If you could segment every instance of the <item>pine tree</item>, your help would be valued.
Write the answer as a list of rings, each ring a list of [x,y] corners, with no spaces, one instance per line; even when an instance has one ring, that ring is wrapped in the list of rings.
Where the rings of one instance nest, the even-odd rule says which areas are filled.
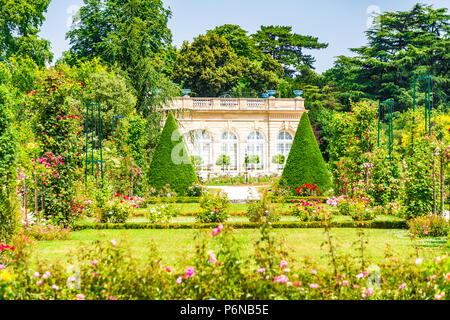
[[[317,185],[319,190],[323,192],[328,191],[331,187],[331,182],[330,175],[314,135],[309,118],[308,114],[304,113],[302,117],[295,136],[291,150],[289,155],[280,181],[280,185],[288,186],[292,189],[303,186],[305,184],[312,184]]]
[[[150,185],[158,190],[168,184],[172,189],[176,191],[178,195],[184,195],[192,184],[198,182],[194,167],[188,154],[186,147],[180,134],[175,120],[173,114],[169,112],[166,123],[160,138],[150,166],[148,177]]]

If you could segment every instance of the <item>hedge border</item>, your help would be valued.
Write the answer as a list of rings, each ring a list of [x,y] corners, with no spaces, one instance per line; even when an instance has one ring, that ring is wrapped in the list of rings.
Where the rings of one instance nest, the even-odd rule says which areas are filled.
[[[199,203],[200,199],[200,197],[174,197],[176,198],[170,197],[153,197],[155,198],[150,198],[146,199],[145,203],[148,204],[156,204],[160,202],[163,203],[176,203],[180,204],[185,203]],[[292,201],[300,200],[307,200],[314,199],[319,200],[322,202],[326,202],[327,198],[327,197],[320,196],[308,197],[303,197],[289,196],[291,197],[286,197],[284,198],[284,202],[288,203],[292,203]]]
[[[156,204],[160,202],[163,203],[198,203],[200,199],[200,197],[152,197],[154,198],[149,198],[145,200],[146,205],[147,204]],[[175,199],[176,201],[173,200]]]
[[[139,223],[129,223],[117,224],[107,223],[103,224],[99,223],[80,223],[73,226],[73,231],[88,230],[92,229],[97,230],[109,230],[132,229],[211,229],[217,227],[218,223],[175,223],[161,224]],[[408,229],[407,221],[365,221],[361,222],[355,221],[336,221],[331,223],[331,228],[357,228],[382,229]],[[319,222],[278,222],[272,223],[273,228],[323,228],[325,223],[317,221]],[[255,229],[260,227],[261,225],[257,223],[247,222],[230,222],[225,224],[237,229]]]

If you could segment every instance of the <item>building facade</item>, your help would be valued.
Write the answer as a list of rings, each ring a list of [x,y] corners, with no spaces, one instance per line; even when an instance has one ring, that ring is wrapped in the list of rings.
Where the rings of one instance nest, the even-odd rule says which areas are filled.
[[[294,99],[280,99],[272,97],[264,99],[248,98],[194,98],[186,97],[174,99],[171,106],[166,109],[177,109],[176,117],[190,156],[194,156],[194,162],[201,175],[226,173],[236,175],[247,172],[251,174],[279,174],[283,167],[282,161],[287,159],[301,116],[306,111],[304,107],[304,99],[299,97]]]

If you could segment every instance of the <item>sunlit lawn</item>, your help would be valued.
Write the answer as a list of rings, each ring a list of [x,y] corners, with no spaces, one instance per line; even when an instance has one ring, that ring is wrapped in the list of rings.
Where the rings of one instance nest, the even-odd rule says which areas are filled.
[[[146,230],[86,230],[73,232],[69,241],[44,241],[38,242],[34,254],[42,259],[67,261],[71,253],[75,253],[79,248],[81,244],[88,244],[97,239],[109,240],[114,239],[120,242],[127,240],[130,244],[133,256],[144,262],[149,252],[148,243],[153,238],[166,265],[185,266],[192,257],[195,244],[194,236],[199,233],[207,235],[211,231],[205,230],[162,230],[148,229]],[[311,261],[324,265],[327,263],[326,251],[320,247],[326,238],[323,229],[276,229],[278,236],[285,239],[286,245],[290,252],[290,256],[299,262],[303,262],[305,257],[309,257]],[[406,230],[365,229],[368,242],[365,254],[367,260],[371,263],[381,263],[388,244],[396,258],[406,258],[415,253],[413,242],[409,238]],[[357,255],[358,238],[357,229],[339,228],[341,229],[332,229],[333,240],[338,244],[337,252],[353,255]],[[255,229],[238,229],[234,231],[239,242],[244,257],[253,253],[255,243],[259,236],[259,231]],[[444,243],[443,239],[434,239],[434,241],[420,242],[420,247],[427,251],[432,250],[437,254],[444,250],[439,246]]]
[[[201,209],[199,204],[197,203],[180,203],[176,206],[180,208],[182,212],[186,213],[190,213],[192,214],[200,211]],[[235,213],[246,212],[248,207],[248,204],[242,204],[230,203],[230,205],[229,209],[230,213]],[[284,203],[286,204],[278,204],[277,206],[278,210],[285,212],[289,211],[289,203]],[[149,209],[138,209],[135,211],[139,214],[145,213],[144,212]],[[157,205],[152,205],[148,207],[150,208],[154,207]]]
[[[173,218],[171,222],[178,223],[192,223],[196,222],[196,217],[192,215],[186,216],[178,216]],[[149,223],[148,219],[144,216],[144,212],[149,209],[144,209],[139,212],[139,215],[129,218],[127,222],[140,223]],[[249,219],[244,215],[238,215],[236,216],[230,215],[227,221],[230,222],[249,222]],[[404,220],[393,216],[383,215],[378,215],[374,220],[385,221],[399,221]],[[289,215],[282,215],[280,218],[280,222],[287,222],[291,221],[294,222],[299,221],[295,216]],[[332,221],[352,221],[351,216],[333,215],[332,217]],[[81,222],[96,222],[96,218],[87,218]],[[190,213],[194,213],[194,211]]]

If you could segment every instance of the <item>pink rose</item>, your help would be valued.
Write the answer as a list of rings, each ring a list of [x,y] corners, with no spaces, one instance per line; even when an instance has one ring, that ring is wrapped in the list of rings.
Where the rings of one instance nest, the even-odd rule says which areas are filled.
[[[195,273],[195,271],[193,267],[189,267],[186,271],[186,276],[191,277],[193,277]]]

